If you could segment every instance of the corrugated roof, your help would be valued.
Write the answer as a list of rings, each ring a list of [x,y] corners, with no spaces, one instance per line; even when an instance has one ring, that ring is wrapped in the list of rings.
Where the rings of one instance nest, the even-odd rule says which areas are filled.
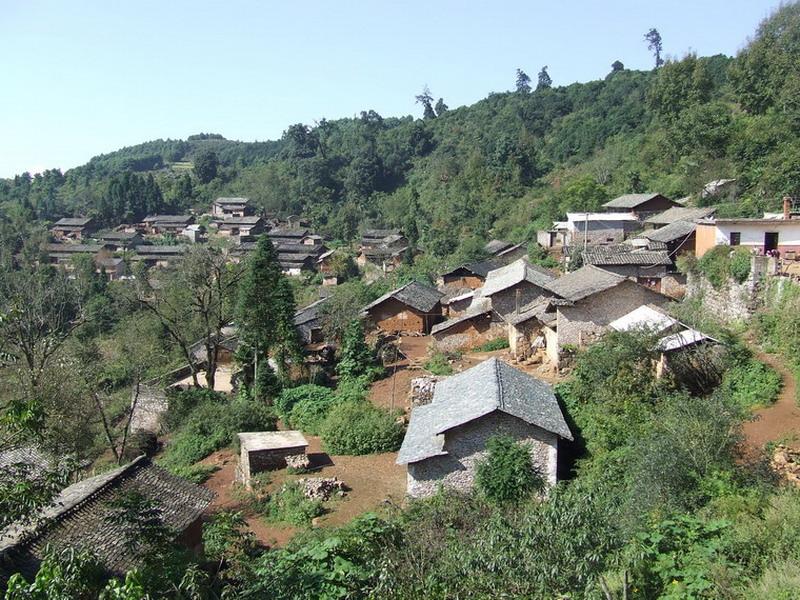
[[[703,333],[687,327],[687,329],[665,337],[660,340],[658,347],[662,352],[667,352],[679,349],[699,343],[706,340],[717,341]]]
[[[690,236],[696,229],[696,223],[688,221],[676,221],[664,227],[651,231],[645,231],[642,235],[647,238],[654,241],[666,243]]]
[[[412,411],[408,429],[397,457],[397,464],[408,464],[447,453],[444,448],[446,431],[482,417],[495,411],[501,411],[569,440],[573,438],[550,385],[495,358],[491,358],[474,367],[437,383],[431,404],[418,407]]]
[[[424,313],[429,313],[441,300],[443,294],[434,288],[420,283],[415,280],[401,287],[387,293],[365,307],[365,312],[392,298],[417,310]]]
[[[691,207],[677,206],[669,209],[663,212],[645,219],[645,223],[649,223],[659,225],[667,225],[679,221],[693,221],[699,219],[705,218],[716,213],[717,207]]]
[[[482,295],[487,297],[525,281],[544,288],[551,282],[556,279],[556,275],[550,271],[537,265],[533,265],[523,258],[506,265],[495,269],[488,273],[482,291]]]
[[[599,292],[612,288],[627,280],[627,278],[592,265],[587,265],[575,271],[565,274],[548,285],[547,289],[562,298],[575,302]]]
[[[649,305],[644,305],[638,307],[629,313],[609,323],[609,327],[618,331],[629,331],[642,328],[659,332],[664,331],[678,324],[677,320],[657,309]]]
[[[625,194],[609,201],[603,204],[603,207],[610,208],[624,208],[633,209],[652,199],[663,195],[656,193],[642,193],[640,194]]]

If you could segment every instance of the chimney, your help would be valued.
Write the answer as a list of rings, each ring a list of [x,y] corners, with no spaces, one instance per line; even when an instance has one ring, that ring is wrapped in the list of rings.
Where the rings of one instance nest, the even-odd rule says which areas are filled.
[[[790,212],[792,204],[792,199],[788,195],[783,198],[783,220],[790,220],[791,216]]]

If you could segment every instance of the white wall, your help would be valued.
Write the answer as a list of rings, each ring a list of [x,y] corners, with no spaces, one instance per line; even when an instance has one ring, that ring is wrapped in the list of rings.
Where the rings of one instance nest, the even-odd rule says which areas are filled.
[[[716,244],[730,244],[730,232],[741,232],[741,246],[764,246],[764,232],[779,232],[779,246],[800,246],[800,220],[793,222],[780,221],[776,220],[774,224],[749,224],[745,223],[733,224],[717,224],[715,234]]]

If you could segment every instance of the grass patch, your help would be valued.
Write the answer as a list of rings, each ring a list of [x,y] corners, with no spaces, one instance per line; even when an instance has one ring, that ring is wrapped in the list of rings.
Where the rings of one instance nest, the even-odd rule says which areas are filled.
[[[269,522],[282,522],[301,527],[310,525],[313,518],[323,515],[325,511],[322,501],[307,498],[303,492],[302,486],[295,482],[286,482],[281,489],[269,496],[265,506],[264,518]]]
[[[507,337],[498,337],[483,344],[474,348],[473,351],[476,352],[488,352],[500,350],[509,348],[509,343]]]

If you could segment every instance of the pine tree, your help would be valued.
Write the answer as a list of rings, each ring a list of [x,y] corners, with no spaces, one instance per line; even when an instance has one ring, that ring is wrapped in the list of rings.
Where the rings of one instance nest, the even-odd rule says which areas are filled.
[[[516,71],[516,91],[520,93],[529,93],[531,89],[530,85],[531,79],[525,72],[518,68]]]
[[[552,79],[549,75],[547,66],[543,66],[541,70],[538,75],[537,91],[551,88],[552,84]]]

